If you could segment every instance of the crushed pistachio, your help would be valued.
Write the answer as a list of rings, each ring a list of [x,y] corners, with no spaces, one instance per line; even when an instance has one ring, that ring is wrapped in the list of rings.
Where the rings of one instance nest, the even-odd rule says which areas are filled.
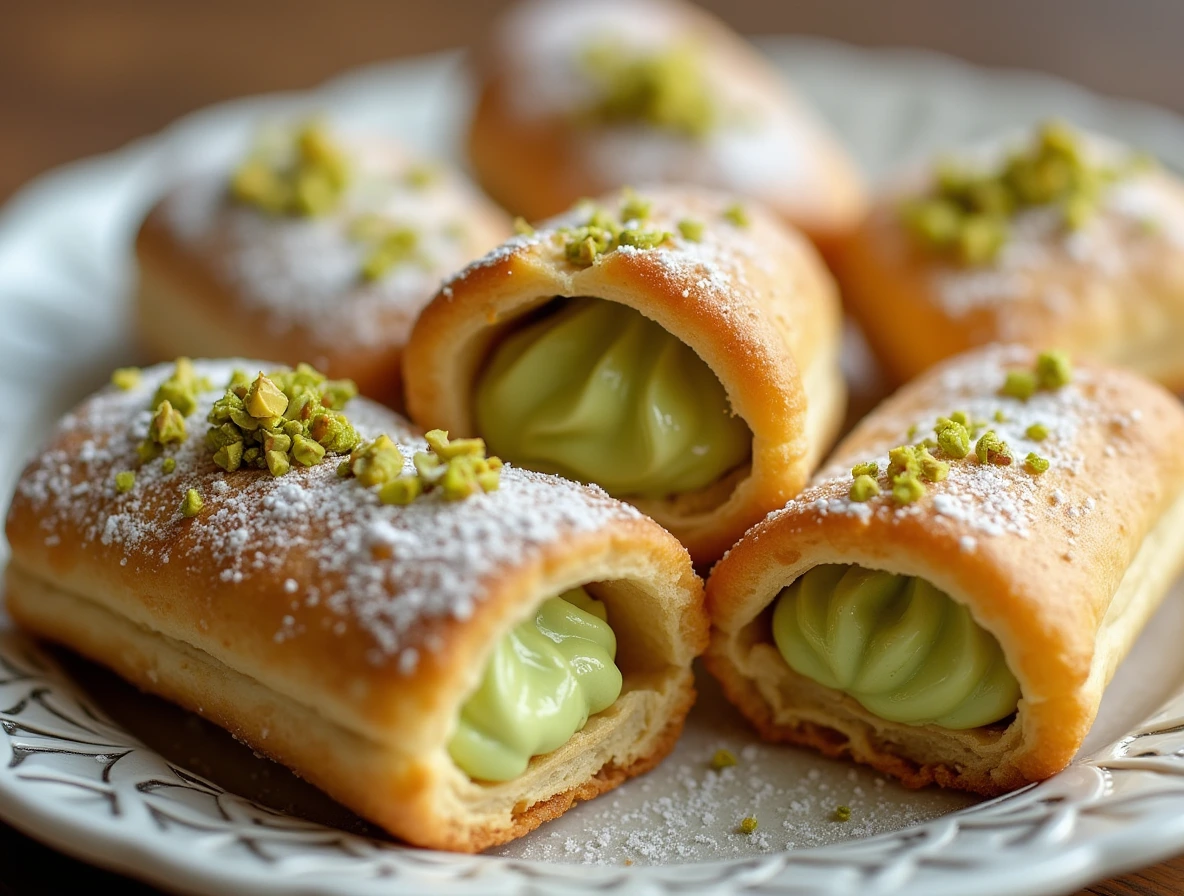
[[[1025,431],[1026,437],[1034,441],[1040,442],[1045,440],[1049,434],[1049,430],[1046,425],[1039,423],[1034,423],[1027,427]]]
[[[879,469],[878,463],[873,461],[856,464],[852,467],[851,472],[853,477],[857,477],[864,475],[871,477],[877,476]]]
[[[845,823],[849,821],[851,817],[851,810],[849,806],[843,805],[838,805],[834,811],[834,821]]]
[[[410,505],[423,491],[423,484],[418,476],[408,475],[402,475],[384,484],[379,491],[379,496],[381,503],[389,505]]]
[[[978,439],[975,446],[975,453],[980,463],[1004,466],[1012,464],[1014,458],[1009,447],[1004,441],[1000,440],[994,430],[989,430]]]
[[[281,476],[290,471],[293,461],[305,466],[317,465],[328,454],[349,454],[362,440],[348,419],[340,410],[357,392],[356,385],[350,380],[331,380],[307,364],[300,364],[294,369],[260,373],[253,381],[242,371],[234,371],[223,396],[215,401],[207,416],[206,444],[212,452],[215,464],[230,473],[244,466],[266,469],[274,476]]]
[[[199,492],[194,488],[189,488],[186,492],[180,506],[179,511],[183,517],[190,518],[197,516],[204,507],[204,502]]]
[[[849,493],[850,499],[856,502],[863,503],[880,494],[881,490],[876,479],[866,474],[859,474],[853,479]]]
[[[746,835],[750,835],[756,831],[758,826],[758,821],[755,817],[749,816],[741,820],[737,831]]]
[[[703,222],[694,219],[684,218],[677,221],[677,227],[682,237],[692,242],[701,242],[705,231],[705,226]]]
[[[710,762],[710,765],[713,770],[719,771],[725,768],[737,766],[737,761],[736,756],[730,750],[721,748],[714,753]]]
[[[925,495],[925,487],[916,474],[912,473],[903,473],[892,479],[892,497],[899,504],[911,504]]]
[[[671,239],[671,233],[660,229],[624,228],[618,219],[592,202],[585,205],[588,215],[584,224],[560,228],[556,233],[568,261],[582,267],[592,266],[600,256],[610,253],[623,246],[645,249],[655,249]],[[625,213],[631,210],[636,212],[643,202],[648,213],[648,201],[626,192],[621,212],[625,220],[638,220],[636,216],[630,217]]]
[[[949,472],[949,464],[934,458],[927,447],[922,447],[914,451],[919,465],[921,477],[925,480],[934,483],[945,480]]]
[[[1099,212],[1101,192],[1115,181],[1139,169],[1134,156],[1117,166],[1106,166],[1088,160],[1081,136],[1063,122],[1049,121],[1040,127],[1029,145],[1010,155],[996,170],[980,171],[946,160],[935,165],[933,190],[926,196],[907,202],[901,209],[902,221],[919,243],[930,250],[953,256],[966,265],[991,263],[1010,238],[1010,219],[1018,212],[1037,206],[1054,206],[1060,209],[1063,226],[1070,231],[1083,227]]]
[[[349,460],[351,473],[365,488],[381,485],[398,477],[402,474],[404,459],[398,447],[387,435],[383,434],[372,441],[360,445],[351,452]]]
[[[259,146],[237,169],[231,178],[230,191],[236,200],[275,215],[312,216],[326,214],[336,209],[341,203],[350,180],[350,170],[343,150],[330,136],[326,128],[318,122],[306,122],[279,146]]]
[[[723,217],[737,227],[742,228],[746,228],[750,226],[751,220],[745,207],[739,203],[733,203],[726,208],[722,213]]]
[[[621,209],[621,220],[626,221],[643,221],[652,213],[652,202],[640,196],[631,188],[626,187],[622,192],[623,202]]]
[[[514,218],[513,227],[516,234],[524,236],[529,236],[535,233],[535,228],[524,218],[520,216]]]
[[[993,414],[993,418],[995,422],[1000,423],[1006,423],[1008,419],[1005,413],[1002,409],[997,409]]]
[[[176,460],[172,457],[167,457],[162,460],[161,468],[165,474],[170,474],[174,472],[176,468]]]
[[[184,417],[188,417],[197,407],[198,394],[211,388],[211,384],[207,378],[198,376],[191,360],[185,357],[178,357],[175,362],[173,373],[159,385],[150,404],[150,409],[155,411],[165,400]]]
[[[966,457],[970,450],[970,434],[966,426],[952,417],[939,419],[935,430],[938,446],[943,453],[952,458],[958,459]]]
[[[135,472],[128,470],[117,472],[114,478],[116,492],[120,494],[129,492],[135,486]]]
[[[1023,401],[1028,400],[1037,391],[1037,378],[1034,373],[1027,371],[1014,370],[1007,372],[1005,381],[1000,390],[1000,395],[1016,398]]]
[[[1057,351],[1047,351],[1039,354],[1037,359],[1035,375],[1041,389],[1056,390],[1072,382],[1072,367],[1070,359],[1065,353]]]
[[[920,471],[920,464],[913,447],[909,445],[902,445],[889,450],[889,461],[887,473],[891,479],[902,474],[910,474],[917,475]]]
[[[141,377],[141,370],[137,367],[124,367],[115,369],[111,376],[111,382],[119,389],[125,391],[129,391],[133,389],[140,383]]]
[[[1031,472],[1038,475],[1047,471],[1051,465],[1049,460],[1030,451],[1025,458],[1025,467]]]
[[[371,281],[379,280],[398,267],[409,264],[417,264],[427,267],[429,263],[421,248],[421,233],[412,226],[385,219],[375,214],[364,217],[365,224],[351,229],[351,237],[368,245],[362,262],[361,275],[364,280]]]
[[[639,53],[619,41],[605,40],[590,44],[583,54],[582,63],[585,73],[598,89],[596,101],[578,117],[591,124],[642,123],[692,139],[703,139],[716,127],[719,116],[696,49],[686,45],[673,46],[649,53]]]
[[[181,443],[187,438],[185,419],[180,412],[173,408],[169,400],[164,400],[159,404],[153,417],[150,422],[147,436],[148,440],[160,446],[172,443]]]

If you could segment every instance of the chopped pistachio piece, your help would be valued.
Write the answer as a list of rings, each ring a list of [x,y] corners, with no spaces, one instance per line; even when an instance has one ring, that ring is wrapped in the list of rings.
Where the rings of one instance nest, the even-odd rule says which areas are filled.
[[[213,459],[215,464],[227,472],[233,472],[241,466],[244,450],[242,441],[227,444],[215,451]]]
[[[874,477],[878,475],[879,467],[877,462],[872,461],[857,464],[852,467],[851,472],[853,477],[857,477],[863,475]]]
[[[307,216],[326,214],[333,211],[340,205],[350,179],[350,170],[343,151],[332,139],[323,125],[310,121],[298,129],[280,146],[254,151],[233,173],[230,186],[231,195],[237,201],[254,206],[269,214]]]
[[[723,210],[722,214],[724,218],[738,228],[746,228],[750,226],[751,220],[745,207],[739,203],[733,203]]]
[[[186,492],[180,506],[179,511],[183,517],[190,518],[197,516],[204,507],[204,502],[199,492],[194,488],[189,488]]]
[[[1025,459],[1025,467],[1031,472],[1038,475],[1047,471],[1051,465],[1049,460],[1033,452],[1029,452]]]
[[[941,482],[947,478],[949,471],[949,464],[934,458],[927,447],[922,447],[914,453],[920,466],[920,475],[924,480],[934,483]]]
[[[889,450],[889,464],[886,472],[890,478],[895,477],[903,473],[917,475],[920,471],[920,466],[915,449],[910,445],[902,445]]]
[[[124,391],[128,391],[135,388],[141,382],[141,370],[137,367],[125,367],[114,370],[111,376],[111,382],[118,388]]]
[[[861,474],[854,477],[849,492],[850,499],[856,502],[863,503],[880,494],[881,490],[876,479],[866,474]]]
[[[995,422],[1000,423],[1004,423],[1008,421],[1007,415],[1005,413],[1002,409],[997,409],[993,414],[993,418]]]
[[[943,453],[952,458],[958,459],[966,457],[970,450],[970,433],[964,424],[951,418],[941,418],[935,428],[938,446]]]
[[[671,237],[667,231],[655,230],[627,229],[621,232],[618,239],[618,245],[644,249],[653,249],[659,247]]]
[[[292,456],[305,467],[318,465],[324,458],[326,451],[324,447],[317,442],[301,434],[297,434],[292,437],[292,445],[291,450]]]
[[[185,418],[176,410],[167,399],[160,403],[149,425],[147,438],[158,445],[183,442],[187,437]]]
[[[122,494],[131,491],[135,484],[135,472],[128,470],[117,472],[114,478],[116,492]]]
[[[167,400],[183,417],[187,417],[196,410],[198,393],[210,389],[210,383],[206,378],[197,376],[191,360],[182,356],[176,360],[173,374],[159,385],[149,407],[154,410]]]
[[[749,835],[755,832],[758,826],[758,820],[754,817],[750,816],[744,818],[740,823],[738,830],[745,835]]]
[[[710,762],[710,765],[713,770],[719,771],[725,768],[737,766],[737,760],[734,754],[729,750],[721,748],[714,753]]]
[[[1014,458],[1008,445],[998,438],[994,430],[989,430],[978,439],[975,446],[975,453],[980,463],[1004,466],[1012,464]]]
[[[441,459],[446,460],[461,456],[477,456],[484,457],[486,448],[484,440],[479,438],[461,439],[450,439],[447,431],[437,429],[426,432],[425,437],[430,449]]]
[[[692,242],[700,242],[704,236],[705,230],[705,226],[703,222],[694,219],[684,218],[677,222],[678,230],[682,237]]]
[[[1049,430],[1046,425],[1039,423],[1034,423],[1027,427],[1025,431],[1026,437],[1034,441],[1040,442],[1045,440],[1049,434]]]
[[[398,447],[385,433],[372,441],[356,447],[350,455],[350,470],[363,486],[370,487],[381,485],[398,477],[402,474],[404,459]]]
[[[383,504],[392,505],[410,505],[423,491],[423,484],[417,476],[403,475],[385,484],[379,489],[379,499]]]
[[[1065,353],[1057,351],[1048,351],[1040,354],[1037,359],[1035,375],[1041,389],[1056,390],[1070,383],[1072,379],[1072,366],[1068,357]]]
[[[580,118],[591,124],[641,123],[691,139],[703,139],[715,128],[719,115],[695,46],[677,45],[649,53],[639,52],[621,42],[611,40],[589,44],[582,57],[584,71],[598,92],[597,98]]]
[[[841,805],[836,807],[834,814],[834,819],[839,822],[845,823],[849,821],[851,817],[851,810],[849,806]]]
[[[911,472],[904,472],[892,479],[892,496],[897,503],[903,505],[913,503],[925,495],[925,487],[916,474]]]
[[[165,474],[170,474],[174,472],[176,467],[176,460],[172,457],[167,457],[162,460],[161,468]]]
[[[640,221],[646,219],[652,211],[652,202],[638,195],[630,188],[626,188],[623,192],[623,203],[621,207],[621,217],[623,221],[635,220]]]
[[[283,415],[288,405],[288,398],[273,381],[264,374],[260,372],[249,388],[243,402],[245,410],[255,419],[269,419]]]
[[[1015,398],[1025,401],[1032,397],[1037,388],[1037,376],[1031,372],[1027,371],[1012,370],[1007,372],[1005,381],[1000,390],[1001,395]]]

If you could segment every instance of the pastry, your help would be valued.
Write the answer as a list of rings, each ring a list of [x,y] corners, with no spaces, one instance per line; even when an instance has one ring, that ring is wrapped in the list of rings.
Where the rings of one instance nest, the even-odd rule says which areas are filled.
[[[701,587],[684,549],[657,525],[598,489],[502,465],[474,441],[450,440],[439,431],[422,438],[402,418],[362,399],[350,402],[350,383],[326,381],[309,367],[280,371],[260,362],[186,362],[118,373],[117,382],[67,415],[21,477],[6,525],[13,556],[7,572],[7,608],[18,624],[107,665],[144,690],[175,701],[224,727],[255,750],[281,762],[361,815],[416,845],[473,852],[514,838],[654,765],[673,747],[693,698],[690,662],[707,642]]]
[[[558,213],[578,199],[629,184],[661,182],[697,184],[759,198],[826,248],[857,224],[866,207],[861,177],[842,147],[782,77],[753,48],[705,11],[677,0],[620,0],[575,4],[561,0],[531,0],[513,7],[494,28],[476,63],[480,92],[468,139],[470,160],[484,188],[502,205],[534,221]]]
[[[990,796],[1043,779],[1065,768],[1082,744],[1112,675],[1184,564],[1184,411],[1169,392],[1131,372],[1085,364],[1072,366],[1064,355],[998,345],[952,359],[902,389],[855,428],[804,492],[750,531],[714,569],[706,590],[714,629],[706,661],[728,695],[766,739],[810,745],[831,756],[849,756],[916,787],[933,782]]]
[[[572,211],[511,240],[453,278],[424,311],[407,346],[405,372],[409,413],[421,425],[485,438],[493,452],[516,464],[595,483],[633,503],[680,538],[699,565],[715,561],[745,529],[800,490],[842,421],[845,388],[838,363],[841,325],[838,297],[829,274],[810,244],[758,205],[691,187],[656,187],[578,204]]]
[[[252,149],[233,172],[222,171],[178,183],[154,206],[136,239],[139,280],[135,314],[139,338],[155,361],[182,355],[219,357],[258,354],[291,364],[307,360],[333,376],[354,378],[364,394],[397,407],[400,402],[399,359],[413,321],[445,276],[510,235],[509,220],[446,166],[414,158],[391,139],[354,133],[313,121],[302,126],[263,130]]]
[[[903,383],[945,357],[991,342],[1014,342],[1040,348],[1053,345],[1079,356],[1132,368],[1177,391],[1184,388],[1184,355],[1177,349],[1184,336],[1184,188],[1176,177],[1113,142],[1050,121],[1025,138],[1008,139],[932,164],[927,171],[905,175],[879,198],[867,219],[841,249],[836,267],[846,303],[889,373]]]

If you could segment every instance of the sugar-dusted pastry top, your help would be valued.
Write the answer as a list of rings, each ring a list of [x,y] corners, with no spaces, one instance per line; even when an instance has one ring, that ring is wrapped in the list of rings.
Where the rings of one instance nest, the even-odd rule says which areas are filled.
[[[274,366],[256,361],[230,360],[195,364],[215,387],[202,395],[186,421],[188,439],[165,449],[164,455],[141,464],[136,453],[152,416],[148,408],[157,385],[173,370],[170,364],[147,369],[133,389],[108,387],[64,417],[47,445],[34,457],[18,484],[7,530],[18,564],[46,565],[61,588],[78,587],[80,574],[89,589],[149,587],[157,600],[169,602],[168,594],[187,595],[165,611],[165,633],[187,641],[265,630],[275,652],[330,654],[338,650],[341,676],[370,666],[408,673],[445,646],[445,629],[475,614],[500,567],[540,561],[557,541],[641,516],[595,488],[508,467],[501,470],[499,489],[456,502],[429,491],[408,506],[383,505],[374,489],[338,475],[338,456],[308,468],[295,463],[283,477],[244,467],[230,474],[217,467],[204,440],[206,414],[236,369],[269,371]],[[406,450],[404,473],[414,473],[409,457],[426,446],[403,418],[363,399],[354,399],[345,409],[363,439],[386,433]],[[202,506],[191,519],[179,509],[190,488],[198,491]],[[135,480],[124,492],[117,487],[116,475],[130,470]],[[175,470],[165,473],[164,457],[174,459]]]
[[[1038,389],[1025,399],[1002,394],[1009,371],[1028,372],[1036,355],[1031,349],[1017,346],[992,346],[949,363],[923,380],[903,389],[854,429],[802,494],[768,517],[772,520],[808,507],[823,515],[838,514],[860,519],[925,519],[928,526],[957,533],[960,550],[971,553],[998,537],[1026,540],[1044,517],[1061,519],[1067,538],[1067,558],[1072,554],[1076,521],[1094,513],[1112,479],[1098,468],[1131,465],[1133,479],[1150,432],[1158,425],[1154,412],[1167,397],[1134,376],[1074,364],[1071,381],[1057,389]],[[932,455],[949,466],[944,480],[926,483],[918,500],[903,504],[894,498],[887,468],[890,449],[934,438],[936,421],[960,411],[973,423],[967,457],[953,460],[936,448]],[[880,494],[862,502],[851,497],[854,465],[877,462]],[[1013,460],[1006,464],[978,462],[974,446],[989,430],[1008,446]],[[1036,473],[1024,463],[1030,453],[1049,462],[1046,472]],[[1174,408],[1171,425],[1180,425]]]
[[[1063,201],[1021,207],[1008,217],[1006,242],[988,259],[974,264],[920,249],[901,219],[901,201],[932,191],[943,167],[961,167],[970,171],[997,172],[1012,153],[1028,148],[1033,138],[1029,135],[998,140],[954,154],[925,174],[908,174],[878,202],[865,227],[887,264],[907,266],[924,264],[923,278],[927,288],[915,297],[931,302],[937,310],[953,319],[971,319],[980,314],[990,314],[994,338],[1034,344],[1045,327],[1101,318],[1100,328],[1121,331],[1124,327],[1108,282],[1179,276],[1180,261],[1166,261],[1184,252],[1184,188],[1176,178],[1116,142],[1099,135],[1065,129],[1077,142],[1075,150],[1094,173],[1105,172],[1092,188],[1080,218],[1068,225]]]
[[[839,193],[851,190],[838,204],[853,205],[860,201],[853,171],[833,157],[841,152],[816,116],[754,50],[697,7],[668,0],[609,0],[593,3],[572,3],[561,0],[530,0],[513,8],[497,25],[481,64],[495,76],[511,119],[531,128],[553,120],[569,123],[577,137],[569,144],[585,188],[594,193],[627,183],[671,182],[695,183],[762,197],[773,206],[783,203],[807,213],[827,212]],[[838,168],[851,185],[835,175]]]
[[[419,311],[438,288],[441,279],[504,237],[507,222],[465,179],[445,166],[415,158],[390,139],[336,131],[331,136],[344,158],[350,178],[339,203],[322,213],[310,215],[276,214],[232,196],[230,171],[212,174],[178,185],[154,208],[145,228],[147,236],[162,237],[235,294],[237,312],[254,312],[249,325],[262,327],[269,336],[282,336],[297,327],[324,345],[403,343]],[[402,258],[378,276],[365,276],[378,234],[365,232],[376,221],[389,230],[404,228],[414,235]]]

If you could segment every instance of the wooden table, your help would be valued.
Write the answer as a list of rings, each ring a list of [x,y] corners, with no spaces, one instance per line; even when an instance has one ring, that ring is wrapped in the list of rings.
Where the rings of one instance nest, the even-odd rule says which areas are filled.
[[[347,0],[333,4],[304,0],[215,0],[186,4],[139,0],[44,2],[4,10],[0,28],[0,201],[36,174],[67,161],[111,149],[164,126],[185,112],[237,95],[311,86],[346,68],[398,56],[468,44],[481,35],[504,0]],[[831,0],[826,4],[783,3],[772,0],[704,0],[745,33],[806,32],[869,45],[913,45],[937,48],[981,63],[1045,69],[1105,92],[1136,97],[1184,111],[1184,82],[1179,78],[1178,41],[1184,30],[1184,3],[1142,0],[1115,3],[1104,0],[1002,0],[958,4],[943,0]],[[68,859],[0,824],[0,896],[18,896],[99,888],[128,896],[154,894],[154,889]],[[1140,872],[1100,883],[1078,895],[1175,896],[1184,892],[1184,856]]]

